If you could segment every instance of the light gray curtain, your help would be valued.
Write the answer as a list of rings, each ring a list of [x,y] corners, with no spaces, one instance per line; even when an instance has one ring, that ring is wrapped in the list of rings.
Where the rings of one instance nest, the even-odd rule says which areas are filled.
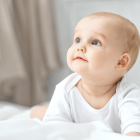
[[[53,12],[52,7],[51,0],[0,0],[0,100],[11,100],[16,103],[23,105],[30,106],[34,105],[46,100],[46,90],[47,92],[46,77],[56,70],[62,65],[58,55],[59,53],[57,47],[57,40],[55,35],[54,20]]]

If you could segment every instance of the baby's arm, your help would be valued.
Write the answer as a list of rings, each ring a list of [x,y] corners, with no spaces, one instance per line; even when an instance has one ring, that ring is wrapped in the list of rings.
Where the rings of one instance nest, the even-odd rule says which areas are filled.
[[[54,93],[51,100],[46,112],[44,118],[43,117],[43,122],[54,121],[62,121],[73,122],[72,119],[71,115],[70,102],[69,104],[70,100],[69,95],[65,89],[60,85],[57,85],[55,89]]]
[[[136,136],[140,136],[140,90],[135,84],[131,84],[133,85],[130,85],[123,91],[122,92],[119,96],[119,102],[118,106],[119,112],[119,117],[122,123],[121,126],[121,133],[127,135]]]

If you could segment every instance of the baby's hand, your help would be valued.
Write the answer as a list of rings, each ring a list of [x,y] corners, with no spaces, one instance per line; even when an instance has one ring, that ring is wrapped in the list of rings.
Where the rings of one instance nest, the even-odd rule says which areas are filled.
[[[38,106],[36,107],[31,111],[30,118],[37,118],[41,120],[42,121],[44,117],[46,111],[48,107],[49,106],[43,105],[42,106]]]
[[[131,132],[125,135],[134,136],[140,136],[140,133],[136,132]]]

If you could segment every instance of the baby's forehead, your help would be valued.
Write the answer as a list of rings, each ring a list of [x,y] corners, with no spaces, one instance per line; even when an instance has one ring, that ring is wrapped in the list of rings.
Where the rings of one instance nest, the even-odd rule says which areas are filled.
[[[101,23],[102,23],[102,27],[106,27],[105,28],[108,26],[111,28],[117,28],[115,27],[119,25],[119,21],[118,21],[114,19],[109,18],[111,17],[106,17],[92,16],[93,17],[88,16],[86,17],[85,17],[79,21],[77,25],[76,26],[75,30],[80,27],[82,28],[83,27],[87,25],[88,26],[90,24],[95,23],[93,22],[98,20],[99,25]]]
[[[101,28],[107,31],[108,32],[112,32],[116,34],[117,32],[118,34],[120,29],[118,21],[112,20],[111,18],[107,17],[99,17],[97,16],[89,17],[90,16],[86,17],[80,20],[76,26],[75,29],[75,31],[82,29],[87,29],[85,30],[89,29],[89,30],[91,29],[92,31],[92,27],[96,27],[94,26],[98,27],[96,28],[98,31],[98,28]],[[96,24],[93,23],[97,22],[96,23]]]

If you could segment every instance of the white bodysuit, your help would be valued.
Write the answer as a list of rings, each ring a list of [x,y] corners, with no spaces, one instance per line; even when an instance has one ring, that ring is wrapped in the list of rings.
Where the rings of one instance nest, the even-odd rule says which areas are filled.
[[[125,135],[126,134],[130,132],[139,132],[140,134],[140,88],[135,84],[131,83],[127,81],[125,76],[117,83],[116,92],[111,98],[107,104],[101,109],[95,109],[88,104],[76,86],[75,86],[81,78],[81,76],[77,73],[73,73],[67,77],[62,81],[58,84],[56,86],[55,91],[51,100],[48,108],[43,119],[43,122],[54,121],[65,121],[77,123],[86,123],[94,121],[101,121],[108,125],[109,126],[117,133],[121,133]]]

